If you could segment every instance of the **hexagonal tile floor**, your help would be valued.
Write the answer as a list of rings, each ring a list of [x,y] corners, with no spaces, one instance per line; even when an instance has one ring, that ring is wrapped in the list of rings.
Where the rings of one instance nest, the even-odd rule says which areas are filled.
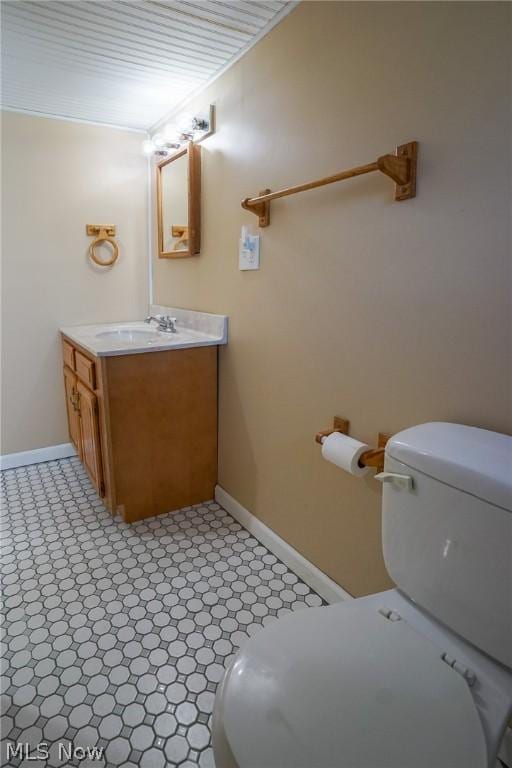
[[[95,493],[79,460],[74,458],[3,471],[2,476],[2,694],[3,766],[112,766],[152,768],[171,766],[214,768],[209,729],[216,687],[236,651],[250,635],[288,611],[322,604],[322,600],[215,502],[206,503],[131,525],[112,518]],[[7,755],[7,745],[23,743],[34,759],[34,748],[42,742],[48,743],[49,759],[27,760],[27,755]],[[86,751],[94,747],[104,750],[100,760]]]

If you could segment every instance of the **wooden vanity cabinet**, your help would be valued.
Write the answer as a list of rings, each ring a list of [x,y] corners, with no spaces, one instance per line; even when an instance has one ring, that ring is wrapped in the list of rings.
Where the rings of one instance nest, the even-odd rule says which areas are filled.
[[[70,437],[97,491],[113,514],[121,514],[126,522],[132,522],[213,498],[217,474],[217,346],[212,346],[125,355],[95,357],[63,335],[64,384]]]

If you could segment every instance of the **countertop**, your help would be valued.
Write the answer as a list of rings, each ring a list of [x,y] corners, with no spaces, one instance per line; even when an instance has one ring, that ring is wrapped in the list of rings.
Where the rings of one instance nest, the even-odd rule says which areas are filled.
[[[156,323],[147,324],[142,320],[128,322],[106,323],[76,326],[63,326],[59,331],[72,341],[93,355],[97,357],[147,353],[160,351],[227,344],[228,317],[224,315],[219,315],[156,305],[151,305],[150,315],[168,315],[176,318],[177,333],[160,332]]]

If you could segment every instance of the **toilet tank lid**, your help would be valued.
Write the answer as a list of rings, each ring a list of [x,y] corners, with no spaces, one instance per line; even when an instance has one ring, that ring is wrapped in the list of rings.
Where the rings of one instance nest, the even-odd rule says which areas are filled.
[[[512,437],[507,435],[465,425],[438,422],[419,425],[399,432],[390,439],[386,446],[386,455],[438,480],[512,512]]]

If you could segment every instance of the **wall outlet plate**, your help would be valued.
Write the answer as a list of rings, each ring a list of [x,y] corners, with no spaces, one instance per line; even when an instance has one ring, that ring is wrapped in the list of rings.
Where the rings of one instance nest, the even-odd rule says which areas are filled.
[[[260,265],[260,235],[247,235],[244,239],[240,239],[239,244],[239,269],[243,271],[252,270],[258,270]]]

